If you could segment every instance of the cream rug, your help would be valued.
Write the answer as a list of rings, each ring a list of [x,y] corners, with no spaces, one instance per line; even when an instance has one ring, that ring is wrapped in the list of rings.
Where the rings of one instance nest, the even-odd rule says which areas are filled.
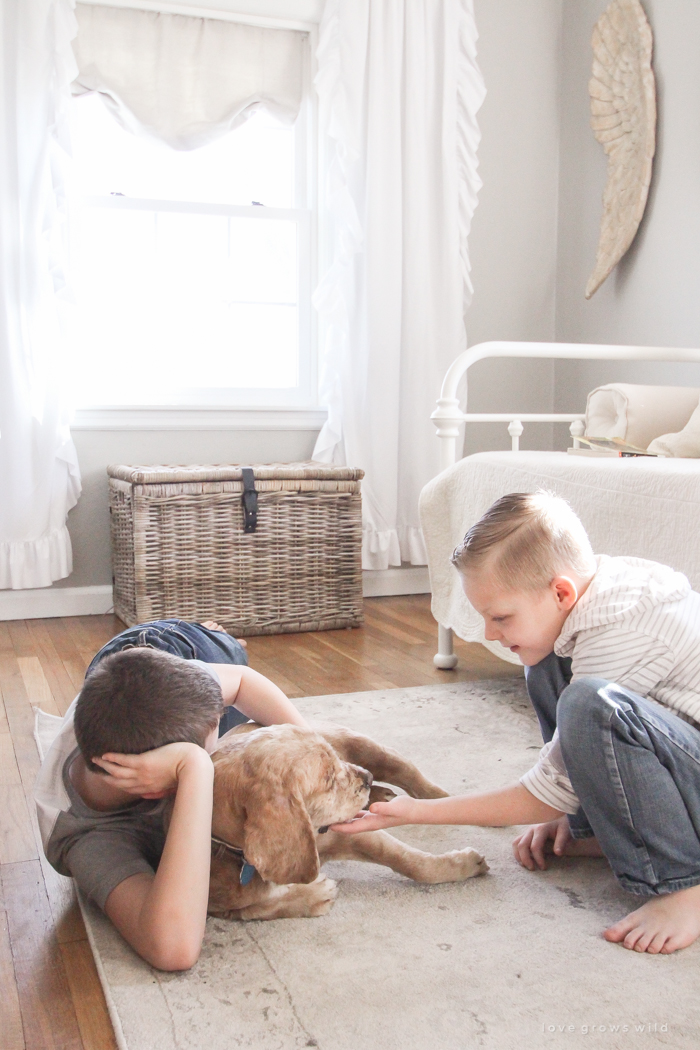
[[[210,918],[201,958],[191,971],[176,976],[155,971],[136,957],[97,909],[84,905],[84,914],[121,1050],[302,1050],[465,1050],[472,1047],[511,1049],[644,1046],[697,1047],[700,1036],[700,944],[672,956],[644,956],[607,943],[600,937],[603,928],[635,906],[635,899],[618,888],[604,860],[555,860],[546,873],[530,873],[515,864],[510,847],[514,829],[400,828],[394,833],[423,848],[438,852],[470,844],[486,855],[491,873],[460,885],[421,887],[383,868],[351,862],[328,863],[325,870],[339,881],[340,893],[331,914],[321,918],[235,924]],[[513,781],[532,763],[541,742],[521,681],[447,685],[308,698],[296,702],[305,716],[338,721],[398,748],[430,777],[454,793],[497,787]]]

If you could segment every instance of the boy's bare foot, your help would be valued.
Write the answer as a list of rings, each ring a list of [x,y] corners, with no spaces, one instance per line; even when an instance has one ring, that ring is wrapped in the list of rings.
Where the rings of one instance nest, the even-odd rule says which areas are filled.
[[[217,631],[224,633],[229,633],[226,628],[214,621],[202,621],[202,626],[210,630]],[[247,641],[244,639],[236,639],[243,648],[247,648]]]
[[[622,944],[626,948],[640,952],[669,954],[688,946],[700,936],[700,884],[671,894],[655,897],[606,930],[603,935],[609,941]]]
[[[203,621],[202,626],[210,630],[217,631],[224,633],[228,633],[224,627],[219,624],[216,621],[211,620],[207,621]]]

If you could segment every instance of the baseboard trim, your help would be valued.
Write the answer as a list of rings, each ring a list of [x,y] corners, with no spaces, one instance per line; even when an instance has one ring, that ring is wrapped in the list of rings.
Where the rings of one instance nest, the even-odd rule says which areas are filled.
[[[0,591],[0,621],[86,615],[99,615],[111,612],[113,607],[112,585],[89,586]],[[427,567],[417,566],[363,572],[363,596],[370,597],[430,593],[430,581]]]
[[[367,570],[363,572],[363,597],[373,597],[412,594],[422,594],[431,592],[429,574],[427,566],[408,566],[377,570]]]
[[[113,610],[112,585],[98,585],[94,586],[16,590],[0,590],[0,621],[20,619],[51,618],[55,617],[104,614]]]

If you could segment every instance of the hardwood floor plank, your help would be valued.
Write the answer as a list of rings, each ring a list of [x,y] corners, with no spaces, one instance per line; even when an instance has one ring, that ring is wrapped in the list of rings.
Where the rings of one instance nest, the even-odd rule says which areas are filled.
[[[9,734],[10,730],[6,712],[4,700],[1,685],[0,688],[0,734]]]
[[[26,863],[10,864],[0,866],[8,924],[9,936],[25,1039],[26,1050],[84,1050],[80,1032],[60,949],[52,927],[52,917],[38,860]]]
[[[28,697],[17,659],[13,654],[0,654],[0,683],[8,724],[12,738],[16,759],[23,785],[26,791],[30,792],[39,766],[39,758],[33,735],[34,725],[34,715]]]
[[[4,899],[0,899],[0,1036],[2,1040],[2,1050],[26,1050],[14,966],[12,958],[6,910],[4,906]]]
[[[39,758],[33,735],[34,716],[29,703],[23,677],[20,670],[20,661],[28,658],[3,657],[0,653],[0,686],[4,686],[4,695],[17,763],[36,852],[41,864],[44,880],[54,922],[61,939],[75,939],[86,936],[78,909],[72,880],[58,874],[50,865],[43,854],[32,790],[39,764]],[[5,821],[0,813],[0,837],[5,834]]]
[[[422,645],[437,648],[437,624],[431,615],[429,607],[425,610],[421,608],[417,610],[408,606],[403,608],[392,605],[383,604],[376,606],[377,614],[387,621],[397,626],[402,626],[408,629],[410,633],[417,635]]]
[[[0,740],[0,802],[0,863],[10,863],[36,859],[39,855],[40,844],[35,836],[32,818],[33,802],[28,798],[18,769],[9,735],[1,735]]]
[[[59,716],[61,713],[50,688],[40,661],[35,655],[31,657],[18,657],[17,660],[29,702],[33,706],[38,706],[45,712]]]
[[[82,687],[87,664],[75,644],[70,631],[65,622],[58,618],[44,620],[48,634],[72,684],[76,695]]]
[[[381,661],[359,660],[354,663],[350,672],[347,658],[333,643],[326,635],[339,635],[345,632],[321,632],[305,637],[303,645],[308,657],[313,657],[313,661],[319,672],[317,688],[321,691],[315,695],[321,695],[326,692],[343,691],[363,691],[367,689],[384,689],[393,687],[393,677],[387,670],[385,663]],[[325,687],[329,681],[347,683],[347,688],[343,690],[331,690]]]
[[[39,854],[33,831],[30,812],[22,783],[12,783],[0,782],[0,811],[2,818],[0,825],[0,864],[36,860]],[[19,782],[19,772],[17,778]]]
[[[14,652],[14,648],[9,628],[9,621],[0,622],[0,653]]]
[[[93,655],[114,636],[124,630],[126,625],[117,617],[111,614],[100,616],[86,616],[67,618],[64,622],[69,623],[71,631],[76,639],[78,650],[91,651]]]
[[[370,669],[345,663],[342,674],[331,675],[319,654],[314,652],[311,640],[315,635],[278,636],[285,639],[284,643],[280,640],[276,648],[269,647],[266,663],[267,673],[272,680],[277,682],[280,675],[286,675],[293,679],[296,686],[294,696],[317,695],[336,692],[361,691],[369,689],[391,687],[391,683]]]
[[[71,992],[82,1039],[84,1050],[117,1050],[117,1045],[102,988],[89,944],[86,939],[61,945],[61,952]]]
[[[51,893],[47,891],[54,921],[57,940],[62,945],[87,939],[87,934],[78,902],[74,883],[72,879],[61,876],[54,872],[55,878],[61,881],[63,891],[60,910],[55,907],[55,902],[51,900]],[[47,883],[46,874],[44,870],[45,884]]]
[[[61,714],[65,712],[75,697],[77,692],[56,650],[45,624],[42,620],[33,620],[28,623],[29,633],[34,643],[36,652],[54,698]]]
[[[7,625],[12,644],[12,649],[16,656],[29,656],[34,655],[34,644],[30,636],[28,626],[28,621],[22,620],[7,621]]]
[[[366,624],[381,632],[409,645],[419,645],[424,644],[424,638],[420,637],[414,632],[410,632],[399,626],[393,621],[379,610],[373,611],[365,613]]]

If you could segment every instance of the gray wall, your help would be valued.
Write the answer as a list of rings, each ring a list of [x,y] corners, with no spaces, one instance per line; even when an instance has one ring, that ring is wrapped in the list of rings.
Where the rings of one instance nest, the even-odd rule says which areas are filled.
[[[559,124],[559,64],[562,0],[475,0],[475,13],[479,31],[478,58],[488,91],[478,118],[482,136],[479,152],[479,170],[483,183],[469,241],[474,297],[467,318],[468,345],[494,339],[554,340],[555,310]],[[469,409],[473,411],[552,411],[554,372],[549,361],[532,365],[508,360],[479,363],[470,370]],[[504,424],[472,424],[465,436],[465,454],[480,449],[508,448],[511,442]],[[529,448],[551,448],[551,426],[528,426],[526,433]]]
[[[562,99],[556,311],[556,337],[558,341],[700,347],[700,29],[700,3],[696,0],[642,0],[654,34],[654,65],[658,94],[658,140],[653,179],[645,216],[633,245],[611,276],[588,303],[582,291],[594,263],[607,161],[589,126],[590,111],[587,87],[591,65],[590,35],[596,20],[607,6],[607,0],[564,0],[561,95]],[[557,363],[555,370],[555,404],[560,412],[584,407],[586,393],[601,382],[620,381],[700,386],[700,365]]]

